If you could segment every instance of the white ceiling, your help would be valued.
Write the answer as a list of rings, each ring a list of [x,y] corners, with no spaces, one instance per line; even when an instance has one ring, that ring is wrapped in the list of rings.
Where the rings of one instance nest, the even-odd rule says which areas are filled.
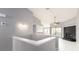
[[[64,22],[64,21],[71,19],[77,15],[77,11],[78,9],[77,8],[28,8],[29,10],[27,10],[27,8],[13,8],[12,10],[11,8],[0,8],[0,13],[3,13],[6,14],[9,18],[13,18],[13,17],[21,17],[19,16],[20,13],[21,15],[26,15],[27,13],[25,13],[26,11],[29,12],[29,10],[32,11],[33,14],[36,18],[40,20],[42,24],[45,25],[46,27],[49,26],[50,23],[52,23],[54,19],[54,16],[56,16],[57,18],[56,18],[56,21],[58,21],[58,22]],[[25,13],[25,14],[24,13]],[[29,16],[29,15],[28,15]],[[25,16],[24,17],[25,17]]]
[[[41,20],[42,24],[44,24],[47,26],[51,23],[53,22],[54,16],[56,16],[56,21],[61,22],[63,22],[72,18],[76,16],[77,14],[77,8],[29,8],[29,10],[33,12],[34,16]],[[46,24],[47,24],[48,25],[46,25]]]

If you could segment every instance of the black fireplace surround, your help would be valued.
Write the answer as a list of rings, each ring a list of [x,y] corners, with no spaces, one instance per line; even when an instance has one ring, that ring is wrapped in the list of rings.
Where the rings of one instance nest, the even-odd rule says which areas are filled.
[[[71,41],[76,42],[76,26],[67,26],[69,27],[64,27],[64,39],[67,40]]]

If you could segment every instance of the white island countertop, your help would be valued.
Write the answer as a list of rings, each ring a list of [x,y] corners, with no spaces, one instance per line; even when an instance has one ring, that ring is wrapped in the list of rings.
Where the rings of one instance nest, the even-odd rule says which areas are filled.
[[[23,41],[27,43],[31,44],[35,46],[38,46],[45,43],[50,41],[56,38],[57,37],[49,37],[39,40],[37,40],[37,41],[25,38],[24,38],[17,36],[13,36],[13,40],[18,40]]]

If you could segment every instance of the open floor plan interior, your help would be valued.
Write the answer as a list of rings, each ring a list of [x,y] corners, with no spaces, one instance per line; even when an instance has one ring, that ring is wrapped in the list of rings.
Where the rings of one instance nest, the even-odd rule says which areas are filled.
[[[79,8],[0,8],[0,51],[79,51]]]

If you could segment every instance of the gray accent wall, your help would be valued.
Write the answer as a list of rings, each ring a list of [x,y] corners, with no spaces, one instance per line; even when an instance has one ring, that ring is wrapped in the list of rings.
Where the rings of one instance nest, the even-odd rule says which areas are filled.
[[[37,18],[33,16],[32,12],[30,11],[26,8],[0,8],[0,12],[5,14],[8,16],[5,18],[0,18],[0,22],[3,21],[5,21],[7,23],[2,26],[0,24],[0,51],[12,51],[12,36],[16,35],[19,36],[25,36],[29,34],[32,34],[33,33],[32,28],[33,23],[38,24],[36,23],[40,24],[40,22]],[[23,33],[24,32],[19,31],[16,27],[19,22],[22,23],[24,23],[28,25],[29,26],[28,30]]]

